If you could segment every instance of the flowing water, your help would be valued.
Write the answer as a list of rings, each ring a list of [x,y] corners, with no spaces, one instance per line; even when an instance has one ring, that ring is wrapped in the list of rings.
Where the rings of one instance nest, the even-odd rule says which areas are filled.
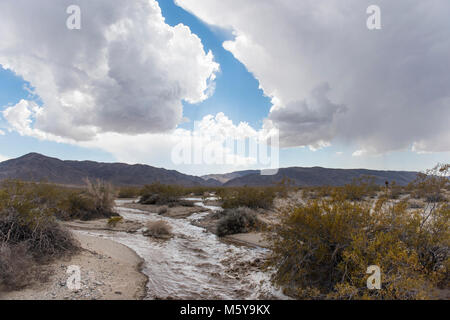
[[[169,240],[158,240],[143,236],[141,232],[133,234],[121,232],[110,233],[104,232],[83,232],[83,233],[107,238],[128,246],[144,259],[143,272],[148,276],[147,299],[287,299],[284,295],[270,284],[270,274],[257,268],[253,262],[264,259],[267,254],[267,249],[238,246],[223,242],[215,235],[191,224],[192,220],[201,219],[206,213],[193,214],[188,219],[173,219],[135,209],[121,207],[131,200],[116,200],[117,212],[127,220],[142,222],[164,220],[171,225],[174,236]],[[193,198],[197,205],[203,206],[213,210],[221,210],[220,207],[208,206],[204,205],[202,199]]]

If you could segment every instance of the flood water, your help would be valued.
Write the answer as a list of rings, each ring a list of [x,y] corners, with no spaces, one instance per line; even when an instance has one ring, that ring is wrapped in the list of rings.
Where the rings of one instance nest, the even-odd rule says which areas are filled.
[[[121,207],[122,205],[133,200],[116,200],[116,211],[127,220],[144,222],[164,220],[171,225],[174,236],[169,240],[158,240],[143,236],[141,232],[133,234],[121,232],[110,233],[106,232],[82,232],[86,234],[104,237],[128,246],[144,259],[143,272],[148,276],[147,299],[287,299],[282,293],[270,284],[270,275],[249,264],[258,259],[262,260],[268,253],[267,249],[239,246],[223,242],[215,235],[202,228],[191,225],[192,220],[199,219],[207,213],[192,214],[188,219],[174,219],[134,209]],[[189,199],[197,202],[198,205],[204,206],[202,199]],[[206,206],[213,210],[220,210],[220,207]]]

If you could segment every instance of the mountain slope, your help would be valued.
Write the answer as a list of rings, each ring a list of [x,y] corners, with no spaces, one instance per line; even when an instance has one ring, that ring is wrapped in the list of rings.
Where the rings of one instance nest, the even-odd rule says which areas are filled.
[[[230,180],[223,185],[226,186],[265,186],[272,185],[280,181],[284,178],[288,178],[298,186],[310,186],[331,185],[336,186],[351,183],[354,178],[365,176],[374,176],[376,183],[382,185],[387,181],[391,182],[395,181],[400,185],[405,185],[415,179],[417,172],[399,171],[384,171],[360,169],[330,169],[318,167],[309,168],[293,167],[291,168],[282,168],[276,175],[270,176],[264,176],[259,174],[259,172],[246,175]]]
[[[46,181],[63,184],[74,185],[82,185],[86,177],[108,181],[116,185],[141,185],[159,182],[166,184],[175,184],[189,186],[201,185],[214,187],[222,185],[227,186],[267,186],[275,184],[284,178],[288,178],[299,186],[340,185],[351,183],[353,179],[363,176],[374,176],[378,184],[395,181],[401,185],[405,185],[416,177],[417,172],[395,171],[383,171],[360,169],[328,169],[319,167],[307,168],[296,167],[280,169],[276,175],[270,176],[260,175],[260,170],[252,170],[240,171],[227,174],[209,175],[201,177],[186,175],[174,170],[168,170],[140,164],[134,165],[119,163],[101,163],[90,161],[64,161],[54,158],[47,157],[36,153],[31,153],[19,158],[5,161],[0,163],[0,180],[10,178],[31,181]]]
[[[0,163],[0,180],[11,178],[29,181],[39,181],[46,180],[50,182],[63,184],[78,185],[84,184],[83,180],[87,177],[94,179],[102,179],[110,182],[116,185],[142,185],[156,182],[160,182],[166,184],[177,184],[189,186],[207,184],[202,178],[193,176],[186,175],[176,171],[157,168],[146,165],[131,165],[120,163],[101,163],[90,161],[64,161],[54,158],[47,157],[36,153],[31,153],[22,157],[10,160]]]

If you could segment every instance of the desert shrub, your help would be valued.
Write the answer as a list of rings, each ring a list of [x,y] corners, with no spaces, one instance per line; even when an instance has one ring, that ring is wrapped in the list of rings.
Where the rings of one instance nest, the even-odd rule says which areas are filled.
[[[397,185],[395,181],[393,182],[392,182],[388,189],[388,195],[390,199],[399,199],[400,196],[405,193],[404,188],[401,186]]]
[[[375,178],[370,176],[363,176],[358,178],[353,179],[352,184],[347,184],[342,187],[337,187],[333,190],[336,190],[340,193],[345,195],[346,199],[353,201],[362,201],[365,197],[369,197],[374,198],[377,192],[382,188],[375,183]]]
[[[117,216],[109,218],[107,223],[109,227],[114,227],[119,223],[123,221],[123,217],[119,216]]]
[[[96,219],[110,218],[118,215],[114,210],[114,193],[111,185],[99,180],[92,182],[86,178],[86,188],[84,189],[67,193],[66,196],[61,199],[57,206],[56,216],[62,220],[72,220],[77,219],[85,221]]]
[[[418,174],[417,178],[409,184],[407,188],[410,192],[412,196],[417,199],[425,198],[428,203],[448,201],[445,197],[443,191],[450,189],[450,181],[449,177],[450,173],[450,164],[437,164],[434,168]]]
[[[273,281],[284,288],[287,294],[299,298],[326,299],[414,299],[431,297],[431,287],[448,280],[449,248],[449,209],[445,204],[425,215],[420,210],[411,214],[407,210],[407,202],[392,203],[386,198],[364,202],[350,201],[346,189],[334,194],[331,199],[323,199],[311,201],[306,205],[287,210],[282,214],[280,224],[273,227],[271,239],[272,247],[272,255],[268,264],[276,269]],[[366,284],[367,277],[366,272],[368,265],[378,265],[382,272],[382,290],[369,291]]]
[[[117,197],[120,199],[128,199],[135,198],[139,197],[142,188],[138,187],[121,187],[118,192]]]
[[[0,284],[7,287],[20,286],[28,279],[22,272],[28,272],[30,277],[28,265],[45,262],[57,257],[77,252],[78,246],[71,233],[60,225],[55,218],[55,213],[58,209],[55,202],[59,200],[57,190],[46,185],[26,183],[15,181],[4,181],[0,188],[0,267],[1,271],[0,278]],[[18,274],[10,275],[11,270],[15,270]],[[57,198],[53,199],[49,195],[53,195]]]
[[[312,200],[313,199],[317,199],[321,196],[319,196],[320,190],[319,192],[318,188],[308,187],[304,187],[302,190],[302,196],[303,198]]]
[[[221,213],[223,216],[219,221],[217,225],[217,235],[221,237],[227,235],[250,232],[249,231],[257,225],[257,219],[256,214],[252,210],[248,208],[241,207],[236,209],[228,209]]]
[[[19,289],[27,285],[33,277],[33,261],[32,257],[28,251],[28,247],[24,242],[16,245],[12,245],[6,242],[0,243],[0,291],[5,290]]]
[[[153,184],[145,186],[141,192],[141,196],[139,202],[139,203],[149,205],[163,205],[175,202],[183,195],[183,187],[179,186],[169,185],[165,185],[158,183]]]
[[[93,214],[96,210],[94,202],[84,194],[80,192],[76,192],[69,194],[66,198],[62,199],[58,207],[59,210],[56,212],[56,216],[61,220],[66,221],[78,219],[81,220],[89,220],[93,218]]]
[[[145,233],[146,236],[150,236],[158,238],[165,238],[170,237],[172,228],[171,227],[168,223],[162,220],[161,220],[154,222],[150,222],[146,224],[147,229]]]
[[[204,194],[206,189],[203,187],[187,187],[172,185],[166,185],[158,183],[153,184],[145,186],[141,192],[141,196],[139,202],[140,204],[149,205],[167,205],[170,207],[179,206],[183,206],[194,207],[194,201],[182,200],[180,198],[191,194],[195,195],[199,193],[202,195]]]
[[[316,188],[317,196],[318,198],[322,198],[331,196],[333,193],[333,187],[329,186],[321,186]]]
[[[424,207],[425,206],[421,203],[417,201],[411,201],[409,202],[408,203],[408,208],[411,209],[420,209]]]
[[[296,187],[295,182],[287,177],[283,177],[280,181],[276,183],[273,189],[275,189],[276,195],[279,197],[284,198],[288,197],[289,192],[292,191],[298,191],[298,187]]]
[[[425,196],[425,201],[429,203],[444,202],[446,200],[445,196],[441,193],[430,193]]]
[[[72,251],[76,248],[75,242],[70,232],[58,224],[52,215],[48,215],[45,209],[39,208],[26,209],[30,211],[22,211],[22,208],[9,207],[0,211],[0,242],[5,242],[14,245],[26,243],[30,252],[36,260],[43,260],[49,258],[57,257]]]
[[[237,187],[233,188],[225,188],[219,191],[218,194],[222,201],[223,202],[222,207],[226,209],[244,207],[255,209],[261,208],[264,209],[268,209],[273,206],[273,202],[276,196],[277,188],[273,187]]]

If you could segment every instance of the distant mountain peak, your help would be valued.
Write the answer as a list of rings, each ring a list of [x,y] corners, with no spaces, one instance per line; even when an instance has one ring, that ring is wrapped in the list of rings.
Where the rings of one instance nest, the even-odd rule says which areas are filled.
[[[76,161],[62,160],[46,156],[35,152],[31,152],[21,157],[5,161],[0,163],[0,180],[10,178],[28,181],[46,181],[63,184],[76,185],[83,185],[85,178],[100,179],[111,182],[116,185],[143,185],[158,182],[165,184],[174,184],[190,186],[202,185],[207,186],[245,186],[266,186],[273,185],[287,178],[297,186],[341,185],[351,183],[353,179],[365,176],[374,176],[378,184],[383,184],[387,181],[394,181],[403,186],[416,178],[417,172],[397,171],[387,171],[360,169],[331,169],[320,167],[305,168],[301,167],[281,168],[276,175],[270,176],[261,175],[259,170],[250,170],[238,171],[226,174],[213,174],[200,177],[187,175],[174,170],[168,170],[141,164],[130,165],[123,163],[102,163],[91,161]]]
[[[91,161],[77,161],[61,160],[56,158],[52,158],[38,153],[32,152],[18,158],[9,160],[5,162],[0,163],[0,180],[9,178],[30,181],[47,181],[61,184],[78,185],[84,184],[85,178],[100,179],[111,182],[116,185],[143,185],[158,182],[167,184],[192,185],[205,185],[209,184],[199,177],[187,175],[173,170],[171,171],[146,165],[130,165],[122,163],[102,163]]]

